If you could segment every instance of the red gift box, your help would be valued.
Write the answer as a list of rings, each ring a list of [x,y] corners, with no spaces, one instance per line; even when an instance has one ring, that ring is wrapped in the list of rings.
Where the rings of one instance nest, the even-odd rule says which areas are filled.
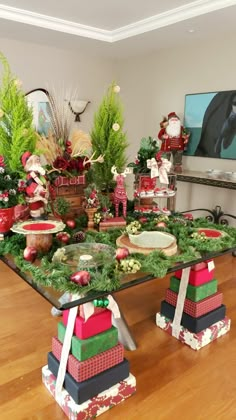
[[[58,176],[54,181],[54,185],[58,187],[72,185],[83,185],[87,182],[86,181],[85,175],[81,175],[77,176],[69,177],[62,176]]]
[[[77,316],[75,322],[74,333],[78,338],[82,339],[86,339],[109,329],[112,327],[112,313],[108,309],[104,311],[93,315],[86,321],[81,316]],[[65,310],[63,313],[63,322],[65,326],[67,325],[69,310]]]
[[[67,370],[70,374],[77,382],[81,382],[86,380],[116,365],[122,362],[124,358],[124,348],[122,344],[118,344],[110,349],[103,352],[88,359],[84,361],[80,361],[71,354],[69,356],[67,364]],[[52,351],[55,357],[60,361],[61,357],[62,348],[62,344],[56,337],[52,337]]]
[[[79,306],[79,312],[78,310],[79,316],[81,316],[83,318],[85,318],[84,306],[83,304]],[[99,313],[103,312],[107,309],[99,307],[94,307],[94,311],[93,315]]]
[[[208,313],[209,312],[221,306],[222,305],[223,295],[220,291],[208,297],[197,302],[195,302],[191,300],[186,298],[184,304],[184,312],[189,315],[195,318],[197,318]],[[171,290],[172,289],[167,289],[166,292],[165,301],[172,305],[172,306],[176,306],[178,294]]]
[[[194,286],[199,286],[212,280],[213,280],[215,271],[213,270],[209,271],[208,268],[204,268],[200,270],[190,270],[189,280],[189,284],[193,285]],[[181,279],[182,274],[182,270],[179,270],[175,272],[175,277]]]
[[[196,264],[192,266],[191,265],[191,270],[195,271],[199,271],[200,270],[208,267],[208,263],[210,263],[214,261],[212,260],[207,260]]]

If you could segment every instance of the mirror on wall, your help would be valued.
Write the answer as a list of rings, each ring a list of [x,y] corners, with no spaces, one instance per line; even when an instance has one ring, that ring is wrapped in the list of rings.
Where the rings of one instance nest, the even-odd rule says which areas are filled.
[[[47,90],[42,88],[38,88],[30,91],[26,93],[27,102],[31,108],[32,106],[33,114],[33,120],[35,127],[36,131],[40,134],[46,136],[50,127],[51,123],[50,116],[49,94]]]

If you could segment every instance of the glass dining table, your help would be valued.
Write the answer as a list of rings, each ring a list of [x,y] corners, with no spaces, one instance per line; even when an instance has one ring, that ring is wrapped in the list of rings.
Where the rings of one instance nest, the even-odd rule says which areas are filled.
[[[45,299],[52,304],[52,306],[61,311],[73,308],[98,299],[103,298],[109,295],[108,291],[92,292],[84,296],[79,296],[71,300],[62,301],[62,294],[51,287],[47,287],[37,284],[33,279],[31,275],[22,272],[16,265],[11,255],[0,256],[2,261],[31,287]],[[229,254],[235,255],[236,247],[214,252],[208,252],[201,255],[201,257],[187,262],[174,264],[167,271],[166,275],[173,273],[181,269],[185,280],[185,293],[187,287],[190,267],[202,262],[215,260],[222,255]],[[121,280],[120,286],[117,290],[112,292],[112,296],[115,300],[115,294],[132,287],[155,280],[155,277],[149,273],[137,272],[139,273],[125,275]],[[135,350],[137,346],[127,324],[124,314],[120,310],[120,318],[113,319],[115,327],[117,326],[119,333],[119,338],[123,345],[129,350]],[[183,295],[182,301],[176,307],[176,312],[178,309],[181,313],[181,306],[183,306],[183,299],[186,297]],[[182,314],[179,312],[180,320]]]

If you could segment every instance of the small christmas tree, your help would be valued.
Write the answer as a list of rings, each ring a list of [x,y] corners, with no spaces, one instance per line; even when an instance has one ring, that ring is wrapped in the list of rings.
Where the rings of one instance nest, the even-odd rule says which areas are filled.
[[[120,100],[119,95],[120,88],[114,83],[112,83],[102,101],[98,110],[94,118],[94,126],[91,133],[92,144],[93,152],[95,152],[96,156],[103,155],[104,157],[104,163],[95,163],[92,168],[94,182],[95,182],[99,190],[108,192],[112,190],[115,184],[111,170],[112,166],[115,165],[118,171],[121,171],[124,167],[126,163],[126,158],[125,151],[128,145],[126,135],[122,130],[123,126],[122,106]]]
[[[25,151],[34,152],[36,141],[36,133],[33,126],[33,115],[32,111],[28,106],[26,98],[24,93],[21,89],[21,84],[19,80],[12,75],[8,62],[4,55],[0,51],[0,61],[3,67],[3,72],[0,87],[0,155],[3,155],[6,163],[11,172],[15,172],[21,175],[25,173],[21,161],[21,157]]]

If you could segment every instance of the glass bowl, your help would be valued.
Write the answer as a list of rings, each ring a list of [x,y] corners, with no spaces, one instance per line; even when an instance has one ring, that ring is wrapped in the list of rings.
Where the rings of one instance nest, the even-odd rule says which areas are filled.
[[[115,256],[115,250],[113,247],[100,243],[83,243],[77,244],[68,245],[62,248],[60,248],[54,253],[53,260],[55,262],[59,262],[66,265],[69,265],[71,268],[79,270],[85,270],[88,268],[94,268],[110,263],[114,260]]]

